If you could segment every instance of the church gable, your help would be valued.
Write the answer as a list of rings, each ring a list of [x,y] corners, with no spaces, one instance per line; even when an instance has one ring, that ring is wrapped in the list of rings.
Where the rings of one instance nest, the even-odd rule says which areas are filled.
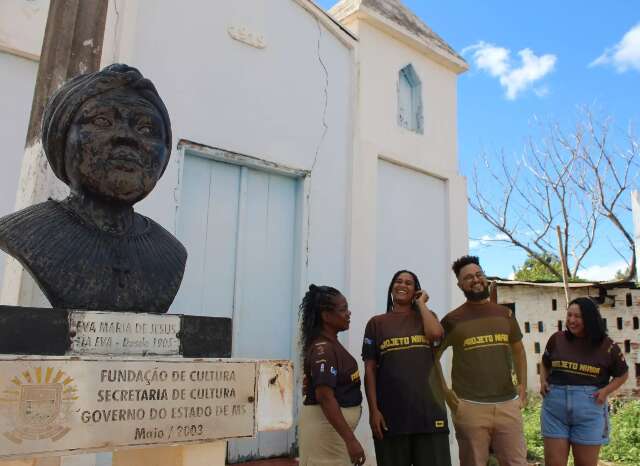
[[[466,62],[458,53],[399,0],[340,0],[329,11],[339,22],[358,12],[370,12],[392,23],[402,33],[416,40],[426,47],[437,50],[451,61],[463,69],[467,68]]]

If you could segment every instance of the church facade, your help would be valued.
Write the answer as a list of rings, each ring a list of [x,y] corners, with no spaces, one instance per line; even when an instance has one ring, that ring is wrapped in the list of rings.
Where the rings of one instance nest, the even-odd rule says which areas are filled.
[[[351,329],[342,341],[353,354],[359,355],[365,323],[371,316],[383,312],[389,280],[398,268],[414,270],[431,297],[430,306],[441,316],[461,301],[449,263],[467,251],[466,184],[458,169],[456,133],[457,76],[468,68],[463,59],[441,38],[397,0],[342,0],[326,13],[309,0],[194,1],[179,5],[174,2],[110,0],[101,65],[124,61],[153,80],[170,113],[175,141],[169,166],[154,192],[135,208],[178,236],[189,252],[184,280],[170,312],[233,318],[233,357],[299,360],[297,344],[297,306],[310,283],[334,285],[348,297],[352,312]],[[0,96],[11,104],[0,109],[6,168],[2,173],[0,215],[7,215],[30,188],[28,167],[22,167],[24,143],[48,2],[9,0],[0,6],[0,64]],[[296,442],[294,428],[290,432],[264,433],[257,440],[228,442],[228,462],[294,454]],[[49,306],[44,297],[28,283],[30,278],[9,261],[4,269],[2,304]],[[373,448],[367,423],[363,421],[358,431],[373,458]],[[55,197],[61,190],[53,183],[37,189]]]

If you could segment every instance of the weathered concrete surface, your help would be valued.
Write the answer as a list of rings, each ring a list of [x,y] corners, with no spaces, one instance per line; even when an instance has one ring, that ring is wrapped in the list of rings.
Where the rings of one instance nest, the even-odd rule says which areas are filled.
[[[260,361],[236,359],[124,358],[53,357],[2,355],[0,359],[0,389],[2,393],[0,412],[0,458],[8,460],[56,455],[74,455],[102,451],[211,442],[231,438],[253,437],[258,430],[286,430],[292,426],[293,394],[293,365],[287,361]]]

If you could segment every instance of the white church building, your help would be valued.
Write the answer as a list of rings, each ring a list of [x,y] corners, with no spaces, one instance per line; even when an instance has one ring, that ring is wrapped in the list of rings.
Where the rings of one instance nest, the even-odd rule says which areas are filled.
[[[135,209],[159,222],[183,242],[189,254],[184,280],[170,312],[233,318],[233,357],[300,360],[296,341],[299,303],[310,283],[333,285],[344,292],[352,310],[351,327],[342,340],[354,356],[359,356],[365,324],[371,316],[385,311],[387,286],[396,269],[414,270],[431,297],[430,306],[441,316],[462,301],[449,265],[468,250],[466,180],[459,174],[457,152],[457,78],[468,66],[449,45],[397,0],[341,0],[326,13],[310,0],[190,0],[182,2],[150,0],[110,0],[101,66],[120,61],[136,67],[154,82],[170,113],[174,138],[171,161],[156,190]],[[23,167],[24,145],[49,1],[2,0],[0,8],[0,137],[3,142],[3,166],[0,172],[0,216],[8,214],[28,196],[30,167]],[[257,440],[227,442],[228,463],[293,454],[296,448],[296,428],[286,432],[260,434]],[[48,302],[18,264],[1,255],[2,304],[48,307]],[[357,433],[373,459],[373,445],[365,411]],[[38,191],[58,197],[62,191],[50,175]],[[110,454],[97,454],[92,465],[112,465]]]

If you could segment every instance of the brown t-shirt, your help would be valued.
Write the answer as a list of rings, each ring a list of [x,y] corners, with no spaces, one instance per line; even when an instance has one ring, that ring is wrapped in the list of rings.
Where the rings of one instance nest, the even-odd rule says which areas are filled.
[[[304,362],[304,374],[307,381],[304,405],[318,405],[315,395],[315,388],[322,385],[328,386],[334,389],[335,397],[340,407],[351,407],[358,406],[362,403],[361,382],[357,362],[343,346],[336,340],[331,340],[321,335],[312,342],[307,352]]]
[[[490,302],[478,303],[467,302],[445,316],[442,321],[445,332],[445,337],[441,346],[441,352],[449,346],[453,346],[452,388],[458,397],[466,400],[482,402],[501,402],[515,398],[516,394],[514,383],[512,355],[510,345],[522,339],[522,334],[512,311],[507,307]]]
[[[603,387],[608,384],[611,377],[620,377],[628,371],[628,366],[620,349],[609,337],[605,337],[600,345],[593,346],[587,338],[571,338],[566,331],[558,331],[552,335],[547,343],[542,359],[543,363],[550,371],[548,382],[552,384],[563,385],[591,385],[599,387]]]
[[[419,314],[414,311],[406,312],[391,312],[373,317],[366,326],[363,344],[362,356],[364,360],[373,360],[377,361],[376,389],[378,405],[388,428],[384,435],[420,433],[448,432],[446,411],[437,375],[434,369],[434,355],[430,344],[425,337],[422,320]]]

